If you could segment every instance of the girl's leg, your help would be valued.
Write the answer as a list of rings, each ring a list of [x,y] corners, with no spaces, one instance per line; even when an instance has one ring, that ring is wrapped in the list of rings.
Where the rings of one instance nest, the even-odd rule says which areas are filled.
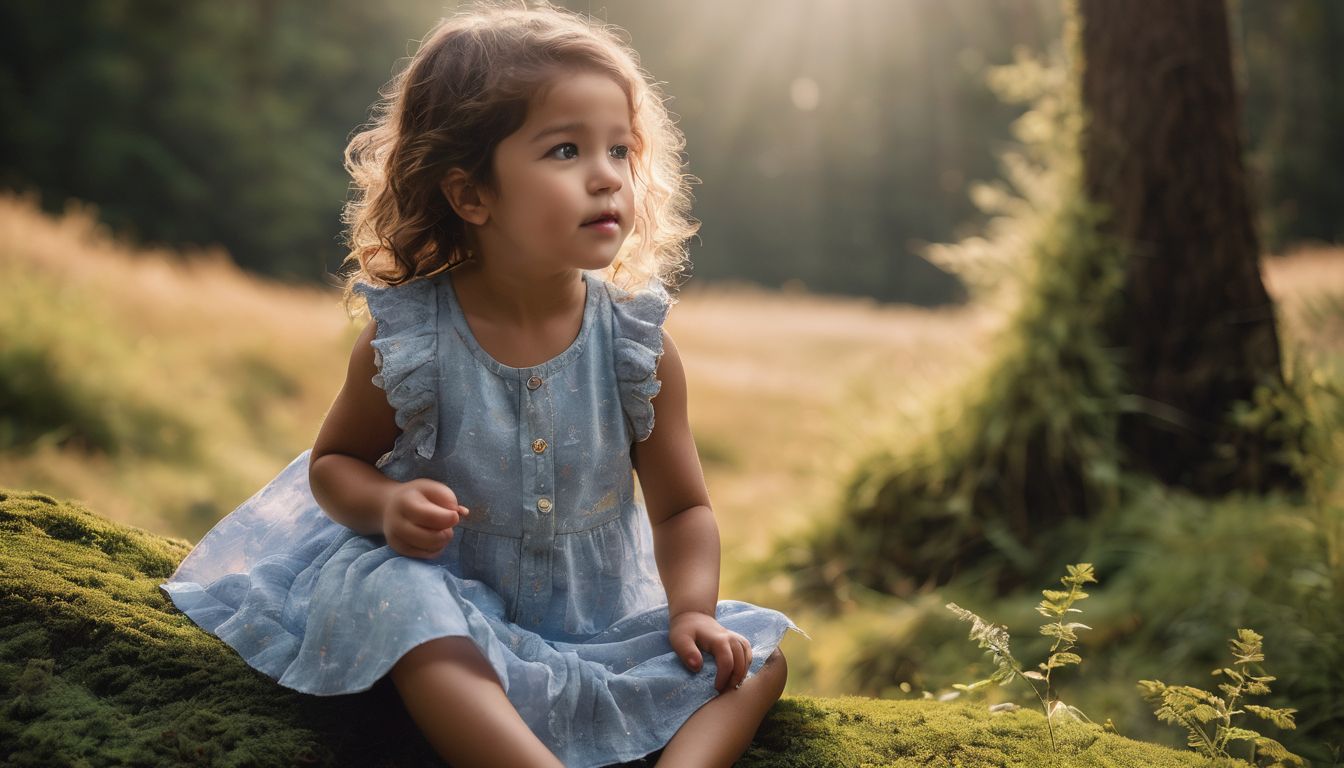
[[[474,768],[478,766],[502,766],[563,768],[561,763],[527,726],[506,696],[493,669],[468,637],[447,637],[424,643],[411,650],[393,668],[390,675],[409,713],[437,753],[455,768]]]
[[[777,649],[767,660],[759,672],[744,682],[741,688],[730,688],[704,705],[687,720],[668,743],[657,763],[658,768],[679,768],[683,766],[698,768],[729,767],[739,758],[749,745],[765,715],[782,694],[787,676],[785,658]]]

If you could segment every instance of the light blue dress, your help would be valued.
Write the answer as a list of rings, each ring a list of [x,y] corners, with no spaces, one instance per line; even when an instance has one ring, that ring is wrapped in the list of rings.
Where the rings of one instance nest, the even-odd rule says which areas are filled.
[[[583,274],[587,291],[581,331],[568,349],[541,365],[519,369],[496,362],[476,341],[457,302],[450,273],[389,288],[360,287],[377,322],[375,383],[386,392],[402,434],[377,466],[391,479],[432,478],[447,484],[471,511],[441,556],[428,560],[400,556],[379,536],[362,536],[327,518],[311,495],[307,451],[205,535],[162,588],[186,616],[236,649],[250,665],[294,690],[322,696],[366,691],[414,646],[439,637],[469,636],[493,667],[509,698],[530,728],[569,768],[587,768],[636,759],[664,746],[693,712],[714,697],[715,661],[707,652],[700,672],[690,672],[669,645],[666,596],[653,559],[651,526],[633,483],[630,447],[651,434],[667,297],[660,289],[627,293],[591,274]],[[725,599],[717,605],[718,621],[751,641],[755,675],[788,629],[802,632],[784,613]]]

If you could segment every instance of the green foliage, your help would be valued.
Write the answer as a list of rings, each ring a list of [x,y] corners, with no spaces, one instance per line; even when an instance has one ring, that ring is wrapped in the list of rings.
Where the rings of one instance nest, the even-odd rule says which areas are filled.
[[[1339,50],[1344,44],[1344,5],[1312,0],[1278,0],[1274,2],[1240,2],[1228,4],[1236,22],[1234,41],[1239,43],[1238,72],[1243,87],[1250,170],[1258,192],[1258,229],[1269,251],[1277,252],[1297,241],[1344,242],[1344,173],[1344,150],[1330,126],[1344,125],[1344,91],[1337,80]]]
[[[11,149],[0,166],[2,186],[39,191],[47,210],[60,210],[71,197],[96,205],[104,222],[142,242],[224,246],[239,263],[268,273],[318,278],[344,255],[335,242],[348,181],[340,158],[349,131],[362,122],[397,58],[407,55],[407,41],[422,36],[443,5],[419,0],[376,8],[361,2],[211,3],[127,3],[116,0],[80,0],[57,9],[38,3],[7,3],[0,7],[1,50],[0,109],[11,118],[0,124],[0,143]]]
[[[1251,629],[1238,629],[1238,636],[1229,641],[1234,659],[1233,666],[1213,670],[1213,676],[1225,676],[1230,682],[1218,684],[1222,697],[1192,686],[1169,686],[1158,680],[1141,680],[1139,685],[1144,697],[1156,706],[1155,713],[1159,720],[1186,728],[1190,747],[1211,758],[1230,758],[1229,743],[1239,741],[1249,743],[1251,762],[1274,768],[1286,768],[1290,765],[1303,765],[1304,761],[1275,740],[1264,736],[1252,729],[1232,723],[1233,717],[1249,712],[1281,728],[1293,729],[1295,709],[1242,704],[1243,709],[1236,709],[1242,696],[1270,694],[1269,683],[1277,678],[1263,673],[1263,637]]]
[[[1052,720],[1059,712],[1066,712],[1076,717],[1081,717],[1080,711],[1051,696],[1051,677],[1054,669],[1082,662],[1081,656],[1071,652],[1077,641],[1076,630],[1091,628],[1081,623],[1063,621],[1069,613],[1081,613],[1073,604],[1089,596],[1082,589],[1084,584],[1097,582],[1091,564],[1085,563],[1067,566],[1068,574],[1060,579],[1068,591],[1043,590],[1044,599],[1036,607],[1038,613],[1056,621],[1040,626],[1041,634],[1054,638],[1047,660],[1038,664],[1039,671],[1025,669],[1009,650],[1010,637],[1006,628],[986,622],[977,615],[953,603],[945,606],[961,620],[971,622],[970,639],[974,640],[992,656],[996,669],[992,676],[969,685],[957,684],[953,688],[969,693],[994,685],[1003,685],[1019,677],[1031,688],[1041,704],[1046,718],[1052,753],[1058,753]]]
[[[1071,687],[1067,701],[1088,713],[1104,713],[1126,737],[1179,744],[1133,691],[1136,679],[1192,680],[1222,665],[1227,626],[1260,626],[1276,656],[1273,707],[1298,707],[1297,730],[1269,734],[1314,765],[1331,766],[1344,751],[1344,618],[1344,563],[1338,542],[1344,539],[1344,506],[1337,500],[1312,505],[1278,495],[1210,500],[1154,484],[1128,488],[1123,506],[1096,520],[1068,526],[1053,538],[1108,575],[1104,588],[1091,589],[1087,601],[1087,685]],[[849,692],[893,696],[900,686],[936,693],[968,678],[967,658],[954,644],[966,634],[943,604],[953,599],[958,605],[995,605],[995,620],[1010,626],[1026,626],[1035,617],[1040,594],[1024,591],[1000,595],[969,576],[907,599],[869,597],[845,620],[860,628],[870,623],[886,631],[858,631],[846,681]],[[1020,659],[1046,658],[1054,638],[1022,634],[1013,638],[1013,654]],[[1318,420],[1322,432],[1344,441],[1344,427]],[[899,618],[892,623],[864,622],[867,615]],[[1313,414],[1327,406],[1312,404]]]
[[[1114,506],[1121,461],[1116,438],[1117,417],[1125,406],[1119,360],[1103,336],[1117,310],[1127,251],[1098,230],[1103,212],[1078,193],[1080,171],[1075,147],[1080,113],[1079,98],[1063,60],[1046,63],[1024,55],[1020,61],[993,74],[1006,96],[1032,101],[1018,125],[1024,148],[1009,165],[1017,190],[987,186],[979,197],[997,216],[988,241],[979,237],[937,251],[940,263],[973,276],[987,298],[1012,305],[1012,320],[994,343],[995,357],[959,391],[950,391],[927,429],[863,460],[847,479],[841,515],[777,553],[774,565],[791,578],[801,603],[839,610],[856,587],[907,598],[927,583],[942,584],[957,575],[995,584],[1001,592],[1047,577],[1057,565],[1042,554],[1061,550],[1051,538],[1065,518],[1093,516]]]

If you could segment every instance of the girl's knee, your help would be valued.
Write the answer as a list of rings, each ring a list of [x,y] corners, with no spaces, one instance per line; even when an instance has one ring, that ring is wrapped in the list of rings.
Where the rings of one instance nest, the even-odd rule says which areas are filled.
[[[498,679],[492,667],[470,638],[461,636],[451,636],[434,639],[413,647],[396,662],[391,670],[395,684],[407,674],[426,667],[446,664],[470,671],[481,677],[486,677],[497,683]]]
[[[782,694],[787,678],[787,663],[782,651],[776,648],[766,660],[758,674],[770,682],[772,688],[775,692],[775,698]]]

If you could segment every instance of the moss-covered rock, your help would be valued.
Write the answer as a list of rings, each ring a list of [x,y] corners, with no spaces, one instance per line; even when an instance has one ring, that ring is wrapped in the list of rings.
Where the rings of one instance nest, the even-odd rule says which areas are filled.
[[[386,678],[366,694],[321,698],[290,692],[248,667],[232,650],[181,615],[157,588],[189,550],[190,544],[106,521],[80,506],[35,493],[0,491],[0,764],[8,766],[178,766],[410,766],[439,764],[412,724]],[[898,702],[849,697],[831,700],[791,695],[778,703],[740,764],[744,766],[1053,766],[1043,717],[1031,711],[991,714],[982,707],[923,701]],[[1128,740],[1073,722],[1057,729],[1066,766],[1204,766],[1213,764],[1192,754]]]

